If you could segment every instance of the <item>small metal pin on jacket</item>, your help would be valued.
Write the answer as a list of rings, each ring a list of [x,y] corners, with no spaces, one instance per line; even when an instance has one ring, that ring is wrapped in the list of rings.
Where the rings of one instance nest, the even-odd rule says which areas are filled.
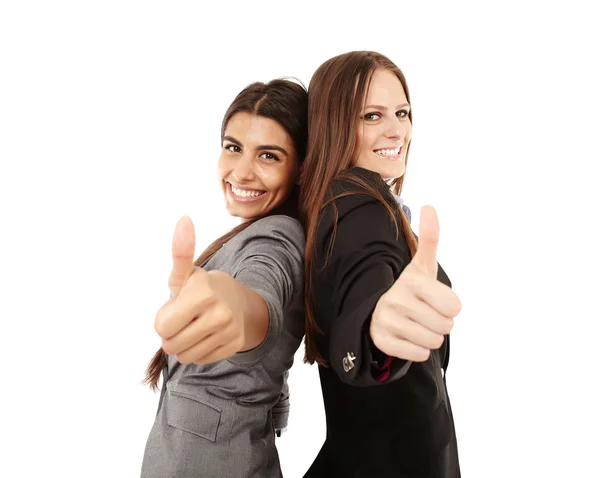
[[[348,372],[354,368],[354,362],[356,358],[356,357],[353,352],[348,352],[346,356],[346,357],[343,358],[343,367],[345,372]]]

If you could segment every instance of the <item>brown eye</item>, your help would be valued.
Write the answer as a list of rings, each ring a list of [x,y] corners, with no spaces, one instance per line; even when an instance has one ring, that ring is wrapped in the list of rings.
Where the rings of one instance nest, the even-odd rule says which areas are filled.
[[[380,118],[380,115],[377,113],[366,113],[363,118],[368,121],[374,121]]]
[[[274,154],[269,152],[265,152],[261,154],[260,157],[269,161],[279,161],[279,158]]]
[[[241,149],[239,146],[232,144],[228,144],[222,147],[230,152],[237,153],[241,151]]]
[[[397,112],[397,116],[401,118],[403,118],[408,117],[409,113],[409,111],[407,110],[401,110]]]

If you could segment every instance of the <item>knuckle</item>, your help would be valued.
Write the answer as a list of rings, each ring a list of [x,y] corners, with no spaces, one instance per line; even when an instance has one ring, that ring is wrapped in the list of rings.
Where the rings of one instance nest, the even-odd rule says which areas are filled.
[[[230,307],[223,303],[221,307],[223,316],[227,322],[233,322],[233,312]]]
[[[221,302],[216,306],[215,318],[217,324],[223,326],[227,326],[233,322],[233,314],[231,310],[227,305]]]
[[[456,294],[452,290],[451,293],[447,300],[445,304],[445,315],[449,317],[454,317],[458,315],[462,309],[462,304],[460,300]]]
[[[404,316],[411,313],[411,308],[408,304],[409,300],[408,294],[402,293],[397,296],[395,301],[390,304],[390,315],[399,316]]]
[[[164,352],[171,355],[172,354],[175,352],[174,348],[171,342],[169,341],[163,340],[162,345],[163,346],[161,346]]]
[[[194,360],[193,363],[197,365],[203,365],[207,364],[211,362],[210,358],[205,357],[201,357]],[[191,361],[190,363],[192,363]]]
[[[438,349],[443,345],[444,341],[444,336],[439,334],[436,334],[433,340],[433,347],[434,349]]]
[[[403,337],[407,335],[411,331],[405,326],[407,325],[405,321],[404,317],[398,316],[394,318],[390,317],[382,324],[382,331],[385,336],[390,338],[398,336]]]
[[[390,325],[391,325],[390,314],[382,314],[378,319],[378,323],[376,324],[377,328],[380,333],[383,332],[385,333],[389,331]]]
[[[430,351],[429,349],[418,346],[412,351],[411,351],[409,359],[410,360],[414,362],[424,362],[428,360],[430,355]]]
[[[457,295],[456,297],[454,307],[454,316],[458,315],[461,311],[462,309],[462,303],[458,297]]]
[[[448,335],[451,331],[453,328],[454,324],[454,320],[449,318],[443,321],[443,331],[445,335]]]
[[[177,360],[182,364],[186,365],[192,362],[185,354],[178,354],[180,355],[176,355]]]
[[[374,345],[380,350],[382,350],[381,347],[381,337],[378,329],[376,328],[372,328],[370,334]]]
[[[154,328],[157,334],[161,337],[166,337],[167,331],[166,322],[163,317],[157,315],[157,316],[154,323]]]
[[[377,349],[389,355],[393,355],[390,353],[389,340],[386,339],[386,337],[379,333],[372,333],[371,338],[373,342]]]
[[[393,300],[393,296],[392,289],[382,295],[377,305],[373,315],[373,319],[375,320],[381,316],[383,311],[389,308]]]
[[[205,308],[216,302],[217,298],[215,293],[212,289],[210,290],[204,290],[199,293],[195,295],[196,299],[195,303],[196,307],[201,308]]]
[[[431,353],[431,350],[423,347],[419,353],[420,360],[419,361],[423,362],[427,361],[430,357]]]

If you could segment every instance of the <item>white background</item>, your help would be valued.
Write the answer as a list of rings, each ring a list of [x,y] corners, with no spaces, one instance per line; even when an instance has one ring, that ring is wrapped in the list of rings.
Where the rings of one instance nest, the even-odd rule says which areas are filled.
[[[409,2],[131,2],[3,2],[0,7],[0,258],[2,373],[0,378],[2,411],[1,477],[138,477],[145,442],[156,412],[158,396],[139,384],[146,364],[160,343],[153,329],[154,314],[167,295],[171,234],[180,215],[189,214],[197,225],[197,252],[235,223],[225,214],[216,178],[220,123],[229,102],[249,82],[290,75],[308,83],[314,70],[326,59],[349,50],[372,49],[387,55],[401,67],[408,78],[414,111],[414,133],[404,194],[417,228],[421,205],[436,206],[441,224],[440,259],[464,305],[454,330],[448,384],[453,403],[463,477],[600,477],[598,390],[599,352],[598,271],[598,135],[600,110],[597,17],[585,2],[456,3]],[[288,432],[278,442],[285,478],[301,477],[319,450],[324,437],[324,417],[316,367],[301,364],[301,349],[291,374],[292,408]]]

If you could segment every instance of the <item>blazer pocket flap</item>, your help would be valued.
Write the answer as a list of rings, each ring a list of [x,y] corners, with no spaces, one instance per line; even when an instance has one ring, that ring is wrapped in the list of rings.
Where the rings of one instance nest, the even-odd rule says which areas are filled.
[[[170,401],[167,412],[167,424],[208,440],[212,442],[216,442],[216,437],[221,417],[221,409],[195,394],[184,388],[175,386],[169,390],[170,397]]]

